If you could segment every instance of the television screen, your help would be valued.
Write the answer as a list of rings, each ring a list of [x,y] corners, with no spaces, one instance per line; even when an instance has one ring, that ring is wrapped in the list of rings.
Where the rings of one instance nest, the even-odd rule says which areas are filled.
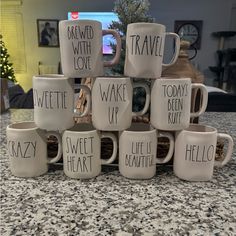
[[[101,22],[102,24],[102,28],[104,29],[108,29],[109,25],[113,22],[111,21],[119,21],[119,19],[117,15],[115,13],[111,12],[68,12],[68,20],[83,19],[96,20]],[[110,47],[110,43],[113,42],[115,43],[115,40],[112,35],[107,35],[103,37],[103,54],[112,54],[112,48]]]

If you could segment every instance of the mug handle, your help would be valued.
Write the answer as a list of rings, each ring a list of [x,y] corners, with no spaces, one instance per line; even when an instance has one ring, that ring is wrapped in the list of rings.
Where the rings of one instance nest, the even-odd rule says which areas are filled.
[[[145,89],[146,95],[146,99],[144,107],[141,111],[136,112],[132,112],[132,116],[140,116],[146,113],[149,107],[150,101],[150,90],[147,84],[139,82],[135,83],[134,82],[133,89],[139,87],[141,87]]]
[[[113,151],[111,157],[108,159],[101,159],[101,163],[104,164],[110,164],[116,159],[118,147],[117,149],[117,140],[116,136],[112,133],[108,132],[105,133],[102,133],[101,136],[101,138],[110,138],[113,142]]]
[[[103,36],[109,34],[113,35],[113,36],[116,40],[116,51],[115,55],[113,59],[109,61],[104,61],[104,66],[106,67],[110,67],[116,64],[118,64],[120,58],[121,50],[121,39],[119,33],[115,30],[109,29],[105,29],[107,30],[102,30],[102,34]]]
[[[87,102],[84,112],[82,114],[79,112],[77,110],[76,105],[74,108],[75,110],[74,115],[76,115],[78,117],[83,117],[87,115],[90,111],[91,107],[91,92],[89,87],[85,85],[77,84],[75,85],[75,89],[80,89],[84,90],[86,94],[86,98]],[[76,93],[75,95],[76,97],[75,96],[75,101],[79,101],[79,93]]]
[[[162,164],[167,162],[172,158],[174,151],[174,138],[172,134],[165,132],[159,132],[158,135],[158,137],[167,137],[169,139],[170,145],[169,150],[165,158],[156,158],[156,164]]]
[[[203,84],[199,83],[195,83],[191,85],[191,89],[200,89],[202,94],[202,98],[201,107],[200,106],[199,111],[190,113],[190,117],[197,117],[204,113],[207,107],[208,101],[208,92],[206,88]]]
[[[221,167],[222,167],[226,164],[228,163],[231,158],[233,150],[233,140],[231,136],[227,134],[219,133],[217,135],[217,139],[219,138],[226,139],[228,142],[228,147],[225,158],[223,159],[225,160],[220,161],[216,161],[214,162],[214,166]]]
[[[60,160],[62,155],[62,139],[60,134],[54,131],[48,131],[47,133],[46,131],[46,136],[53,136],[57,138],[58,142],[58,151],[56,157],[52,158],[49,158],[48,156],[48,163],[54,163]]]
[[[170,36],[175,38],[175,51],[171,60],[170,63],[166,63],[168,64],[162,63],[163,68],[164,67],[168,67],[174,64],[176,61],[179,55],[180,47],[180,38],[178,34],[170,32],[166,32],[166,36]]]

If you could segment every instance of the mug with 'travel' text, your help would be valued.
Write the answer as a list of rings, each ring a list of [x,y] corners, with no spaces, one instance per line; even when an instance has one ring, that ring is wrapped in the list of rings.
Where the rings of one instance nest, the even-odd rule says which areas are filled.
[[[162,70],[162,66],[166,67],[174,64],[179,54],[180,43],[180,39],[178,35],[174,33],[170,32],[166,32],[165,26],[160,24],[154,23],[133,23],[128,25],[127,29],[126,42],[126,53],[124,70],[124,74],[131,77],[155,79],[161,77]],[[166,36],[174,37],[175,41],[175,51],[170,63],[167,64],[163,63],[164,50],[165,40]]]

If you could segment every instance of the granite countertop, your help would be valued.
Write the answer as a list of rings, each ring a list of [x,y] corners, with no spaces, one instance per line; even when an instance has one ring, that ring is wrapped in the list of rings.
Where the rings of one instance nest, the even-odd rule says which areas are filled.
[[[149,180],[130,180],[121,176],[116,167],[104,167],[102,174],[93,179],[81,181],[68,178],[64,175],[61,167],[51,168],[48,174],[35,178],[18,178],[11,175],[8,166],[8,159],[5,146],[6,142],[5,130],[7,125],[11,122],[33,119],[32,110],[12,110],[1,115],[1,205],[1,228],[0,235],[72,235],[119,235],[123,236],[132,235],[236,235],[236,151],[234,146],[233,158],[223,169],[215,169],[213,179],[208,182],[188,182],[181,180],[174,176],[172,166],[158,166],[156,176]],[[236,113],[206,113],[200,118],[200,123],[205,123],[217,128],[219,132],[229,133],[236,142]]]

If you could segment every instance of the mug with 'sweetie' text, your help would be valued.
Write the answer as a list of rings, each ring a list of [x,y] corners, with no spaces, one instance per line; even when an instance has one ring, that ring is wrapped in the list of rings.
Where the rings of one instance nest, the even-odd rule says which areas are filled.
[[[62,153],[62,146],[61,137],[58,133],[51,131],[47,132],[38,128],[34,122],[30,122],[25,122],[15,123],[7,126],[6,135],[7,133],[7,150],[9,158],[10,165],[10,169],[13,175],[20,177],[35,177],[44,174],[48,171],[48,164],[56,162],[60,160]],[[56,157],[52,158],[48,158],[47,147],[47,137],[52,135],[57,138],[58,144],[58,149]]]
[[[60,49],[62,70],[64,75],[69,77],[76,78],[103,76],[104,74],[104,66],[112,66],[118,63],[119,61],[121,49],[121,41],[119,33],[116,31],[111,29],[103,30],[101,22],[93,20],[64,20],[59,22],[59,29]],[[102,36],[110,34],[116,39],[116,52],[114,58],[110,61],[103,61],[102,48]]]
[[[175,137],[175,146],[174,159],[173,166],[175,175],[180,178],[185,180],[192,181],[207,181],[211,179],[213,175],[213,170],[215,166],[221,167],[228,163],[231,158],[233,149],[233,140],[231,136],[227,134],[218,133],[216,129],[212,127],[198,124],[191,124],[188,128],[176,132]],[[219,161],[215,160],[216,149],[217,139],[225,139],[228,143],[228,145],[224,159]]]
[[[134,23],[128,24],[127,30],[126,41],[126,53],[124,70],[124,74],[127,76],[139,78],[148,78],[155,79],[161,77],[162,69],[163,65],[165,67],[173,65],[177,59],[179,54],[180,43],[180,39],[178,35],[170,32],[166,32],[165,26],[160,24],[154,23]],[[175,51],[171,60],[168,64],[163,63],[165,40],[166,36],[174,37],[175,41]]]
[[[82,117],[88,114],[90,110],[91,101],[90,90],[87,86],[74,83],[74,79],[66,77],[63,75],[58,75],[42,75],[33,77],[33,88],[34,110],[34,120],[37,126],[42,129],[56,131],[62,131],[69,128],[73,127],[75,122],[73,117]],[[79,88],[85,91],[86,94],[87,104],[83,113],[82,114],[75,109],[76,105],[75,102],[80,94],[75,92],[75,89],[79,89]]]
[[[63,132],[62,138],[63,148],[63,167],[65,175],[72,178],[85,179],[96,177],[101,171],[101,165],[106,164],[110,164],[115,160],[117,152],[117,140],[114,134],[107,132],[102,132],[95,129],[91,124],[85,123],[81,123],[74,126],[74,127]],[[112,140],[113,144],[113,151],[111,155],[108,159],[101,159],[101,138],[108,138]]]

